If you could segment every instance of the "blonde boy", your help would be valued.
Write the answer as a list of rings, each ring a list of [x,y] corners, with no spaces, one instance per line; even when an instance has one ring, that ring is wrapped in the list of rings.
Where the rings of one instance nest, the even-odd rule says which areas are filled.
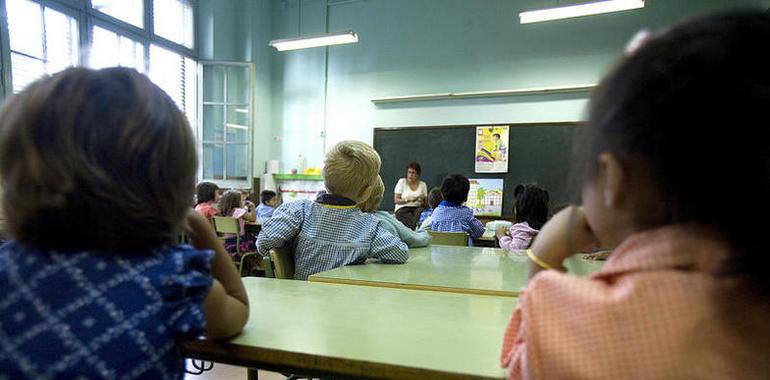
[[[315,201],[303,200],[287,203],[276,209],[272,217],[265,222],[257,242],[257,248],[262,255],[268,255],[270,249],[290,244],[295,259],[295,278],[303,280],[313,274],[349,264],[362,263],[368,258],[377,258],[384,263],[404,263],[408,257],[407,246],[385,228],[373,215],[361,212],[356,205],[368,199],[381,164],[380,157],[374,149],[365,143],[354,141],[344,141],[335,145],[327,154],[323,171],[327,192],[320,194]]]

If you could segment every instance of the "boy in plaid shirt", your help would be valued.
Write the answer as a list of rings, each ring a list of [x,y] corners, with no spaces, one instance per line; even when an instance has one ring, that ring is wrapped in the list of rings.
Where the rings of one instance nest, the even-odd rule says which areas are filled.
[[[276,209],[272,217],[265,222],[257,242],[258,251],[263,255],[268,255],[270,249],[290,244],[294,254],[295,268],[295,279],[306,280],[309,275],[346,265],[363,263],[367,258],[376,258],[385,263],[403,264],[409,258],[406,244],[383,227],[380,221],[370,214],[361,212],[356,205],[368,199],[380,168],[380,157],[370,145],[356,141],[343,141],[334,146],[326,156],[323,173],[327,192],[321,193],[315,201],[303,200],[287,203]]]

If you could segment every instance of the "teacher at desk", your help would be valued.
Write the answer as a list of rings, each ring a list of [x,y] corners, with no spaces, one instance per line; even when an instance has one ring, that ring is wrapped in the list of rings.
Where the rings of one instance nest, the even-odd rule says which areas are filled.
[[[419,179],[421,172],[421,168],[418,162],[410,162],[407,166],[407,173],[406,178],[400,178],[394,189],[395,218],[401,222],[410,229],[414,229],[419,219],[420,214],[424,209],[427,196],[427,185]]]

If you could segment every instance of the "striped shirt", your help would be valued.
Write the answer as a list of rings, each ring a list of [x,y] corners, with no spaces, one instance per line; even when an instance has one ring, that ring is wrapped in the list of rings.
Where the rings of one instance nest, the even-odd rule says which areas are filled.
[[[257,241],[257,248],[262,255],[268,255],[270,249],[290,244],[294,254],[295,268],[295,279],[306,280],[310,275],[345,265],[362,263],[368,258],[376,258],[385,263],[404,263],[408,258],[408,250],[406,244],[383,227],[382,223],[371,214],[361,212],[351,200],[328,194],[320,194],[318,201],[300,200],[284,204],[277,208],[272,217],[265,222]]]
[[[465,232],[469,234],[471,238],[478,238],[485,232],[485,228],[479,220],[475,218],[471,209],[462,205],[456,205],[450,202],[442,201],[440,205],[433,211],[432,215],[431,230],[439,232]]]

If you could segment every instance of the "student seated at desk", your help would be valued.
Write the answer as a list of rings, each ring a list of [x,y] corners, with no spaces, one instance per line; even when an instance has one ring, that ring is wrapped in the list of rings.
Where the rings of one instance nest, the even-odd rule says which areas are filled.
[[[432,214],[435,209],[443,199],[440,188],[438,187],[433,187],[429,192],[427,201],[430,208],[427,209],[422,212],[418,224],[418,228],[423,229],[430,229],[430,225],[432,221]]]
[[[260,194],[260,203],[257,207],[256,212],[256,220],[262,225],[266,220],[272,216],[275,209],[279,203],[279,198],[276,192],[271,190],[263,190]]]
[[[564,209],[545,224],[529,250],[531,279],[522,291],[504,338],[501,364],[508,369],[510,378],[565,379],[767,379],[770,372],[770,277],[768,273],[768,249],[770,240],[765,219],[770,213],[770,202],[756,203],[770,194],[770,141],[767,128],[770,122],[770,55],[757,55],[758,45],[770,40],[770,14],[763,12],[743,12],[704,16],[658,32],[618,63],[593,92],[589,105],[589,121],[578,136],[585,149],[574,161],[582,182],[582,206]],[[614,250],[601,270],[586,278],[563,274],[563,260],[595,243]],[[716,199],[730,200],[715,207]],[[719,184],[714,184],[714,173],[719,173]]]
[[[240,230],[240,252],[248,252],[253,250],[255,239],[254,233],[247,233],[245,227],[245,222],[254,222],[256,217],[253,203],[249,202],[244,206],[242,193],[237,190],[228,190],[221,196],[219,208],[223,216],[228,216],[238,219]],[[224,248],[236,261],[241,259],[237,255],[236,244],[238,240],[234,234],[225,234]]]
[[[215,183],[209,182],[201,182],[196,187],[196,202],[195,211],[211,222],[211,217],[220,215],[219,211],[216,206],[219,201],[220,197],[218,193],[219,188]]]
[[[547,191],[534,184],[519,184],[514,190],[515,203],[514,207],[515,223],[507,231],[504,226],[497,227],[496,234],[501,248],[505,248],[513,250],[528,248],[541,227],[547,221],[548,215],[548,211],[549,195]]]
[[[362,263],[368,258],[377,258],[384,263],[404,263],[408,258],[408,246],[389,231],[371,214],[363,213],[356,205],[369,197],[381,163],[379,155],[370,145],[356,141],[343,141],[334,146],[326,156],[323,170],[326,192],[319,194],[316,201],[300,200],[284,204],[277,208],[272,217],[265,222],[257,242],[258,251],[263,255],[269,255],[269,249],[290,245],[294,254],[295,268],[295,278],[305,280],[310,275],[344,265]]]
[[[0,248],[0,338],[0,377],[7,379],[182,379],[185,369],[182,342],[200,337],[222,338],[237,334],[248,320],[248,297],[229,256],[221,247],[209,223],[190,207],[197,164],[195,139],[186,118],[168,95],[144,75],[130,68],[110,68],[96,71],[82,68],[71,68],[36,81],[5,102],[0,119],[0,175],[3,185],[3,198],[11,240]],[[175,244],[177,234],[185,229],[194,246]]]
[[[423,247],[429,245],[431,238],[427,231],[419,229],[416,231],[410,229],[386,211],[377,210],[381,203],[384,195],[384,185],[380,176],[378,175],[374,184],[371,196],[364,202],[359,204],[359,208],[364,212],[373,214],[381,223],[383,227],[401,239],[410,248]]]
[[[431,230],[441,232],[464,232],[468,233],[471,239],[480,237],[485,231],[483,224],[476,218],[475,218],[471,209],[463,205],[467,200],[470,185],[469,181],[464,175],[458,174],[450,174],[442,181],[441,191],[444,199],[434,211],[432,215]]]

